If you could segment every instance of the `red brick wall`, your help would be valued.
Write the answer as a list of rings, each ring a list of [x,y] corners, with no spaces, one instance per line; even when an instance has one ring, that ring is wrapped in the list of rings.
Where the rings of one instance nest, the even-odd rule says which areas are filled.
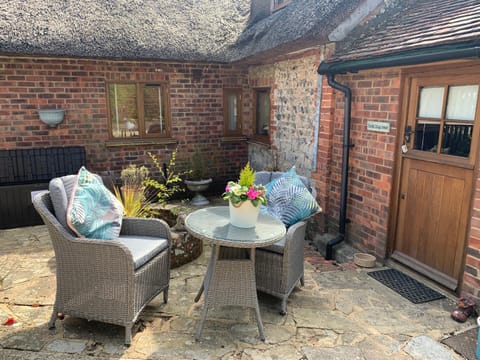
[[[172,123],[172,138],[179,142],[179,161],[191,152],[195,143],[207,144],[210,150],[206,155],[210,161],[209,168],[213,177],[231,177],[247,160],[247,145],[242,142],[223,142],[223,112],[222,89],[226,87],[239,87],[244,89],[244,117],[250,117],[251,98],[245,69],[230,66],[197,64],[111,61],[78,59],[0,57],[0,140],[3,149],[77,145],[85,145],[87,156],[87,166],[93,171],[101,172],[109,170],[117,172],[129,163],[150,164],[145,153],[149,151],[158,155],[160,160],[164,162],[165,156],[176,145],[156,144],[107,147],[108,131],[106,81],[118,80],[165,81],[169,82]],[[60,108],[66,110],[65,121],[55,129],[49,128],[39,120],[37,112],[39,108]],[[201,70],[201,76],[199,80],[193,78],[193,69]]]
[[[350,151],[347,208],[347,219],[351,220],[347,227],[347,240],[353,243],[358,248],[373,252],[381,258],[385,257],[392,176],[394,168],[394,152],[399,109],[400,77],[399,71],[391,70],[364,72],[356,74],[337,76],[335,80],[350,87],[352,91],[351,143],[355,145]],[[340,204],[343,126],[344,94],[331,89],[324,78],[322,97],[322,106],[320,126],[317,173],[313,176],[316,180],[320,203],[330,224],[330,231],[337,228]],[[367,121],[389,122],[390,133],[382,133],[367,130]]]
[[[461,296],[472,295],[476,298],[477,305],[480,303],[480,232],[480,172],[477,159],[477,169],[474,176],[474,190],[472,204],[473,204],[471,212],[470,226],[468,230],[466,255],[465,262],[465,267],[463,275],[463,280],[461,288]]]

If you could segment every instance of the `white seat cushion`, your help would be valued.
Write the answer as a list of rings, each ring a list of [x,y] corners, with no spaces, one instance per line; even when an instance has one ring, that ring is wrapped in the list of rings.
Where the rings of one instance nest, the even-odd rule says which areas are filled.
[[[168,243],[167,239],[161,238],[157,238],[145,236],[125,235],[120,235],[115,241],[119,242],[125,246],[129,249],[132,255],[134,262],[135,269],[139,268],[161,252],[168,247]]]

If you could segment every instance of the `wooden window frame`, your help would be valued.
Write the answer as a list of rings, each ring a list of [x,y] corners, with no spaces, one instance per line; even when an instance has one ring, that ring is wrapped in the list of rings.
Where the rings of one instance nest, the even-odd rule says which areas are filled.
[[[242,88],[224,88],[223,91],[224,127],[224,135],[228,137],[229,136],[236,136],[241,135],[242,131]],[[235,130],[229,130],[228,125],[229,121],[229,117],[228,98],[231,95],[237,95],[237,126]]]
[[[408,118],[411,122],[412,130],[420,117],[417,114],[419,103],[420,88],[433,86],[444,87],[445,93],[443,100],[441,118],[435,120],[439,122],[441,132],[443,123],[450,120],[445,118],[446,105],[448,94],[448,89],[450,86],[465,85],[471,85],[478,84],[480,88],[480,80],[467,76],[458,76],[434,74],[430,77],[426,76],[418,77],[412,79],[412,88],[408,105]],[[478,135],[474,136],[474,140],[471,145],[470,150],[469,157],[463,157],[452,155],[442,154],[439,149],[435,152],[431,152],[414,149],[413,147],[415,140],[413,132],[409,148],[409,153],[421,159],[435,161],[445,163],[451,163],[458,166],[473,167],[474,165],[475,154],[478,148]],[[471,124],[474,126],[472,132],[476,134],[479,130],[480,110],[480,96],[477,97],[477,107],[475,117]],[[457,120],[452,120],[456,122],[460,123],[463,121]],[[439,140],[442,139],[440,131]]]
[[[254,129],[253,139],[259,142],[264,143],[270,145],[271,143],[271,132],[272,114],[272,110],[271,87],[262,87],[253,89],[253,131]],[[257,112],[258,114],[257,108],[258,104],[257,101],[258,93],[266,91],[268,94],[270,106],[269,107],[269,114],[268,116],[269,120],[268,135],[258,134],[257,129],[258,129],[257,122]]]
[[[171,119],[170,96],[168,83],[164,81],[130,81],[122,80],[120,81],[109,81],[106,83],[107,103],[108,124],[109,132],[109,140],[119,140],[129,142],[135,142],[139,140],[171,138]],[[137,101],[136,101],[138,121],[138,126],[139,136],[123,137],[114,137],[113,134],[110,102],[109,87],[114,84],[123,85],[133,84],[136,85],[136,89]],[[145,128],[144,107],[145,103],[144,102],[143,89],[145,85],[155,85],[161,87],[162,94],[166,94],[162,97],[162,106],[164,110],[165,132],[163,133],[156,133],[148,134]]]
[[[272,0],[271,7],[271,11],[273,12],[281,9],[288,5],[288,4],[292,2],[292,0],[285,0],[281,3],[280,4],[278,0]]]

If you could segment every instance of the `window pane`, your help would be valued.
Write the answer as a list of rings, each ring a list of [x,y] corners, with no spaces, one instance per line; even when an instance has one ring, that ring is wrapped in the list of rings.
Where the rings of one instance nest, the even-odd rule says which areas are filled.
[[[469,157],[472,136],[473,126],[471,125],[467,125],[445,124],[443,130],[441,153],[445,154],[465,157]]]
[[[112,134],[114,138],[139,136],[138,127],[137,100],[136,84],[110,84],[109,88],[110,110]]]
[[[440,118],[442,113],[442,108],[444,91],[444,87],[424,87],[420,89],[420,95],[418,111],[418,116],[425,118]]]
[[[258,135],[268,135],[269,129],[270,104],[269,92],[267,91],[257,91],[256,112],[256,130]]]
[[[165,118],[162,95],[163,97],[161,85],[156,85],[148,84],[143,87],[144,107],[145,130],[147,134],[162,134],[166,133]]]
[[[436,152],[438,143],[439,132],[440,126],[439,124],[431,123],[417,123],[415,131],[415,140],[414,149],[426,151]]]
[[[468,85],[464,86],[450,86],[448,96],[447,110],[446,115],[447,119],[464,120],[474,120],[475,116],[478,93],[478,85]]]
[[[235,94],[229,94],[227,98],[227,103],[228,129],[229,131],[233,131],[237,130],[238,117],[237,110],[237,95]]]

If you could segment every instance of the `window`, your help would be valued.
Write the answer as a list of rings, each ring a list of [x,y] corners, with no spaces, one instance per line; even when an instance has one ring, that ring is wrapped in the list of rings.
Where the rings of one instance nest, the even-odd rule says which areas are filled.
[[[290,0],[272,0],[272,11],[278,10],[278,9],[282,8],[287,5],[292,1]]]
[[[255,92],[255,138],[263,142],[269,143],[270,123],[270,114],[271,110],[270,99],[270,89],[256,89]]]
[[[141,138],[164,137],[170,136],[170,124],[168,104],[168,90],[166,84],[160,83],[143,83],[128,82],[124,83],[108,83],[109,110],[111,135],[112,139],[129,138]]]
[[[425,86],[419,88],[419,92],[415,133],[414,149],[424,151],[467,158],[470,154],[472,136],[476,111],[479,85],[467,85]]]
[[[224,99],[224,133],[226,136],[233,135],[237,135],[241,133],[242,124],[241,123],[241,89],[224,89],[223,95]]]

